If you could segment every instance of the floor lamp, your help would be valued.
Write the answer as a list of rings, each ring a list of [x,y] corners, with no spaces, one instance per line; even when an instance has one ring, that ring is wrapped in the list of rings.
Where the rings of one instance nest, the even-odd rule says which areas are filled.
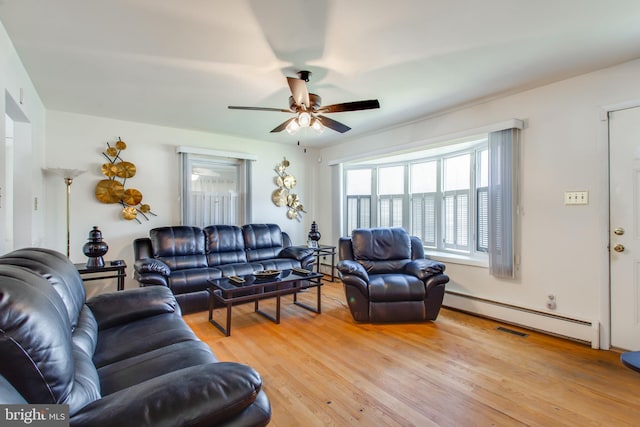
[[[80,175],[86,171],[82,170],[75,169],[55,168],[47,168],[46,171],[63,177],[66,185],[66,242],[67,246],[66,253],[67,257],[70,258],[70,189],[74,178]]]

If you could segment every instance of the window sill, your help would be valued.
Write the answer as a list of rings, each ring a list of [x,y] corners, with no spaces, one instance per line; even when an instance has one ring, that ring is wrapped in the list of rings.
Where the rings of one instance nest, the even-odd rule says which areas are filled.
[[[425,254],[431,259],[445,263],[459,264],[464,265],[486,268],[489,268],[488,258],[480,256],[473,257],[473,256],[440,252],[436,251],[432,251],[425,249]]]

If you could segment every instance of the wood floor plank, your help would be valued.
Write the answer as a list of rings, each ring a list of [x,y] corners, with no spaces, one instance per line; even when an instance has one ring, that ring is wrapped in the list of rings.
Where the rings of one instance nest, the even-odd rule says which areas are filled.
[[[635,426],[640,424],[640,375],[622,366],[617,352],[594,350],[583,344],[444,309],[436,322],[393,324],[360,324],[353,321],[345,301],[341,282],[326,282],[323,288],[323,314],[317,315],[292,304],[290,297],[283,298],[281,324],[276,324],[253,312],[253,304],[234,307],[232,317],[232,336],[225,337],[207,321],[207,312],[186,315],[185,319],[201,339],[207,342],[220,360],[246,363],[262,374],[264,387],[271,401],[273,414],[271,426],[511,426]],[[300,298],[311,305],[315,305],[315,291],[303,293]],[[260,308],[269,312],[275,308],[275,301],[263,301]],[[524,337],[497,330],[499,326],[526,333]],[[223,320],[223,310],[214,314]]]

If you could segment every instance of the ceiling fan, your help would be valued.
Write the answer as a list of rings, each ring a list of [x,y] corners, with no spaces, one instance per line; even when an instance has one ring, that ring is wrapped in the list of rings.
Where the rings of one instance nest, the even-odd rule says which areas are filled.
[[[321,96],[309,92],[306,85],[312,72],[308,71],[298,71],[299,78],[286,77],[292,95],[289,98],[289,109],[260,107],[228,106],[229,109],[268,111],[295,113],[295,116],[287,120],[276,127],[270,132],[279,132],[286,129],[291,134],[304,127],[310,127],[320,132],[326,127],[341,133],[349,131],[351,127],[325,116],[322,114],[373,109],[380,108],[379,100],[369,100],[357,101],[321,106]]]

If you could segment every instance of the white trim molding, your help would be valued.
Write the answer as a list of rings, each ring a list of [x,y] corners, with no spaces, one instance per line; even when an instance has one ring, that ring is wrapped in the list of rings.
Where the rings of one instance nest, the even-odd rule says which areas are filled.
[[[373,157],[387,155],[412,149],[423,149],[427,146],[435,145],[439,143],[449,142],[455,140],[475,135],[484,134],[495,131],[514,128],[522,130],[526,127],[524,120],[514,118],[500,122],[487,125],[480,127],[440,136],[415,141],[401,145],[392,145],[383,149],[366,152],[366,157]],[[329,166],[355,161],[363,158],[363,154],[359,154],[339,159],[334,159],[327,162]]]
[[[596,321],[573,318],[557,314],[499,302],[455,291],[446,291],[443,306],[517,326],[550,334],[590,344],[593,349],[600,349],[600,324]]]
[[[253,155],[253,154],[215,150],[201,148],[182,146],[178,146],[176,149],[176,153],[180,153],[195,154],[213,156],[217,157],[237,159],[248,160],[257,160],[257,156]]]

